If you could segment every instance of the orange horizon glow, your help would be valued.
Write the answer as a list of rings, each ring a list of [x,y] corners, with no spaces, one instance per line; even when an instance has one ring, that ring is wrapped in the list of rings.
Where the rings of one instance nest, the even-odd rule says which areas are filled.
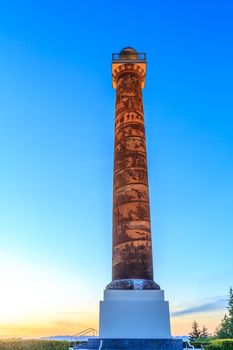
[[[73,335],[90,327],[98,330],[98,302],[102,297],[91,286],[90,281],[85,280],[85,276],[81,276],[77,273],[78,277],[73,281],[68,271],[61,274],[61,269],[29,263],[25,260],[16,258],[12,255],[2,254],[0,258],[0,269],[2,284],[0,291],[0,338],[25,337],[25,338],[61,335]],[[214,332],[216,328],[220,323],[224,316],[226,309],[222,309],[219,311],[199,312],[176,316],[171,316],[171,325],[172,335],[185,335],[190,332],[193,321],[196,320],[202,328],[204,324],[210,333]],[[174,307],[171,307],[171,314],[176,311]],[[181,308],[185,309],[185,301]],[[174,301],[171,300],[171,306],[174,305]]]
[[[69,335],[71,336],[80,332],[90,327],[98,330],[98,312],[89,313],[80,315],[70,312],[59,315],[36,315],[16,321],[0,322],[0,338],[11,338],[15,337],[32,338],[50,336],[60,336]],[[173,336],[181,336],[186,335],[190,332],[193,321],[196,320],[201,328],[204,324],[207,328],[209,333],[213,334],[223,317],[223,312],[214,313],[193,314],[177,317],[171,317],[171,328]]]

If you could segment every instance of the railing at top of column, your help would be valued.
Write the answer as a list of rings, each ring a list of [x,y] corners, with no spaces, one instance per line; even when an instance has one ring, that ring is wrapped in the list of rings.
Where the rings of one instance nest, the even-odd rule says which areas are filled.
[[[133,53],[126,52],[128,53],[113,53],[112,56],[112,61],[115,62],[113,61],[121,62],[125,62],[129,61],[130,62],[134,61],[142,62],[146,62],[146,54],[144,53]]]

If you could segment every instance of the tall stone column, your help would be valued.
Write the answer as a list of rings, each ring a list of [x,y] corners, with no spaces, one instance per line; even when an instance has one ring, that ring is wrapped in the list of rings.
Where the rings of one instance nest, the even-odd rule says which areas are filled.
[[[114,177],[113,200],[113,232],[112,255],[112,282],[105,288],[103,298],[100,302],[99,327],[100,338],[87,348],[106,349],[139,349],[143,350],[150,349],[182,350],[182,341],[171,340],[169,305],[164,296],[164,292],[153,280],[153,267],[148,183],[146,145],[143,108],[142,89],[144,87],[146,71],[146,61],[145,54],[140,54],[131,48],[125,48],[118,54],[113,54],[112,69],[112,78],[113,86],[116,90],[115,136],[114,149]]]
[[[145,82],[146,66],[145,54],[138,54],[133,48],[125,48],[120,52],[119,56],[113,59],[112,73],[113,85],[116,89],[115,132],[114,155],[114,178],[113,201],[113,231],[112,264],[112,282],[107,287],[107,289],[159,289],[159,287],[153,280],[153,269],[151,235],[150,212],[147,167],[146,142],[144,122],[142,91]]]

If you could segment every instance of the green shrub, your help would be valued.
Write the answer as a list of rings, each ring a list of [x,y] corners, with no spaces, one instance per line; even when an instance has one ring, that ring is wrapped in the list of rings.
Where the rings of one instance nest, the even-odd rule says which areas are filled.
[[[204,341],[190,341],[190,344],[194,346],[194,348],[196,348],[200,349],[202,345],[203,347],[204,345],[204,347],[208,345],[209,343],[210,345],[210,341],[206,340],[202,340]]]
[[[207,350],[233,350],[233,339],[219,339],[211,341],[211,343],[204,348]]]
[[[7,340],[0,340],[0,350],[69,350],[70,344],[69,342],[65,341],[57,341],[37,340],[26,340],[11,339]]]
[[[191,339],[190,344],[195,347],[193,348],[198,348],[199,350],[202,346],[206,347],[209,343],[210,345],[210,342],[216,339],[216,338],[212,336],[207,336],[209,337],[200,337],[194,340],[192,340]]]

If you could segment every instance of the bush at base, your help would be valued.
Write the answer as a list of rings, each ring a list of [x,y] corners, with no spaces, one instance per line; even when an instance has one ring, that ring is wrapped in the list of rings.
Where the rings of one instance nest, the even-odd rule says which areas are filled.
[[[210,340],[204,340],[202,341],[190,341],[190,344],[195,348],[199,349],[203,346],[205,347],[210,344]]]
[[[233,350],[233,339],[219,339],[211,341],[211,343],[204,348],[207,350]]]
[[[21,340],[15,339],[17,340],[8,339],[10,340],[0,340],[0,350],[69,350],[70,343],[66,341],[57,341],[37,340]]]

